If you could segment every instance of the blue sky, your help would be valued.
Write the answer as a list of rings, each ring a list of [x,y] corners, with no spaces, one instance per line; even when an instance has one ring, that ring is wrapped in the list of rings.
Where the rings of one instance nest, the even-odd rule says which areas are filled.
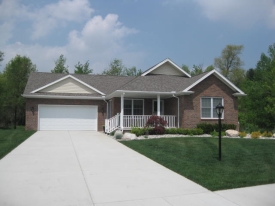
[[[88,60],[95,73],[100,73],[107,68],[110,62],[115,58],[121,59],[127,67],[135,66],[143,71],[168,57],[178,65],[186,64],[190,67],[201,64],[205,67],[213,64],[214,58],[220,56],[222,50],[227,44],[244,45],[244,49],[241,57],[245,64],[244,69],[254,68],[262,52],[266,53],[269,45],[275,43],[275,0],[159,0],[65,0],[0,0],[0,51],[5,52],[5,58],[0,67],[1,72],[7,63],[17,54],[28,56],[37,66],[38,71],[49,72],[54,68],[54,61],[62,54],[66,57],[70,72],[74,72],[74,66],[79,60],[82,64]]]

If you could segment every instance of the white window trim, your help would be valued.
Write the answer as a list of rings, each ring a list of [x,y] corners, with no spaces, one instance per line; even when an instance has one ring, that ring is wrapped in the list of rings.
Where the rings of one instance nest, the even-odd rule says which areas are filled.
[[[206,119],[213,120],[218,120],[218,117],[213,117],[212,109],[216,107],[216,106],[213,105],[213,98],[221,98],[222,100],[221,104],[224,105],[224,98],[222,97],[201,97],[200,102],[200,115],[201,119],[208,120]],[[211,117],[202,117],[202,99],[205,98],[211,98]],[[224,119],[224,113],[223,111],[221,118],[222,119]]]
[[[163,108],[162,106],[163,111],[162,112],[163,114],[161,114],[161,112],[160,110],[160,115],[163,115],[164,115],[164,100],[160,100],[161,103],[162,101]],[[154,102],[157,102],[157,100],[153,100],[152,105],[152,112],[154,115]]]
[[[136,100],[142,100],[143,102],[143,106],[142,110],[143,108],[142,115],[144,115],[144,99],[133,99],[125,98],[124,101],[127,100],[131,100],[131,114],[133,117],[134,113],[133,115],[134,111],[134,106],[133,101]],[[125,109],[124,107],[123,109]],[[124,105],[125,107],[125,104]]]

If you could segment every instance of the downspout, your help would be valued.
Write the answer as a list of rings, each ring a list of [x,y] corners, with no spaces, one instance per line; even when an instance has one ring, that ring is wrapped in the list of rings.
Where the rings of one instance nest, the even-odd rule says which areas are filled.
[[[179,97],[176,97],[173,93],[173,97],[174,97],[178,99],[178,122],[177,120],[178,127],[179,129]]]
[[[105,101],[107,105],[106,112],[106,119],[108,119],[109,109],[108,110],[109,106],[108,108],[108,103],[105,98],[105,96],[103,96],[103,101]]]

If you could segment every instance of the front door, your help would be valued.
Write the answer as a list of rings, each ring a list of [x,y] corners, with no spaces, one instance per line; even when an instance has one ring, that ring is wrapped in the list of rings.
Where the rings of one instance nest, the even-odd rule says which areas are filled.
[[[157,100],[153,100],[153,115],[157,115]],[[162,100],[160,100],[160,115],[164,115],[164,101]]]

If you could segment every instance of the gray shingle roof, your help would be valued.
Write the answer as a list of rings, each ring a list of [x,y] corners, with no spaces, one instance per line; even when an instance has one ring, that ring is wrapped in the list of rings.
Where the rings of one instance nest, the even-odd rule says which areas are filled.
[[[97,75],[93,75],[71,74],[71,75],[87,84],[108,95],[117,90],[141,91],[164,92],[168,92],[175,91],[177,92],[182,91],[207,74],[207,72],[190,78],[186,77],[163,75],[154,75],[133,77],[125,76],[117,76]],[[67,74],[46,73],[42,72],[35,72],[31,73],[24,92],[24,95],[36,95],[31,93],[31,92],[55,81],[63,77],[67,76]],[[60,94],[56,94],[50,93],[52,95],[56,95],[77,96],[83,96],[84,94]],[[84,96],[102,96],[99,94],[86,94]],[[47,93],[37,92],[43,96],[49,94]]]

